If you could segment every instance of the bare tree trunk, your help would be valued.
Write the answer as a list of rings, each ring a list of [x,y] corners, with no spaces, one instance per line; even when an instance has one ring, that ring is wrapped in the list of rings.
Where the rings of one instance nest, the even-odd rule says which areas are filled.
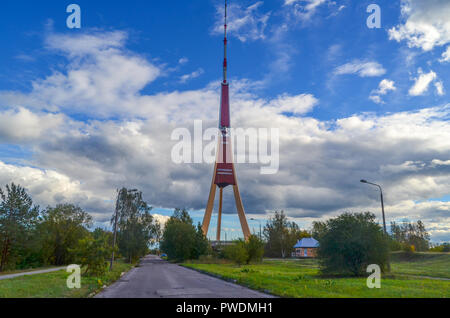
[[[3,272],[6,262],[9,250],[9,246],[10,242],[8,238],[9,237],[5,237],[5,241],[4,246],[2,252],[2,256],[0,266],[0,272]]]

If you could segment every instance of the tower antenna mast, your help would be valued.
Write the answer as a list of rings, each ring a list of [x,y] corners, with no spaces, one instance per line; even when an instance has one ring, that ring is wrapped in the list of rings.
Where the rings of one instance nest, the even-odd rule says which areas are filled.
[[[223,81],[221,84],[221,97],[219,123],[220,137],[214,170],[213,178],[203,221],[202,228],[204,235],[207,236],[208,231],[214,206],[214,202],[216,191],[218,186],[220,190],[217,230],[217,241],[221,240],[221,222],[222,214],[223,192],[224,188],[232,185],[236,204],[236,207],[245,239],[248,240],[251,234],[248,225],[238,185],[235,167],[233,162],[232,141],[229,132],[231,126],[230,123],[229,83],[227,81],[227,35],[228,1],[225,0],[224,21],[224,50],[223,73]]]
[[[227,0],[225,0],[224,20],[224,53],[223,72],[223,82],[226,83],[227,83],[227,41],[228,43],[227,36],[227,16],[228,4]]]

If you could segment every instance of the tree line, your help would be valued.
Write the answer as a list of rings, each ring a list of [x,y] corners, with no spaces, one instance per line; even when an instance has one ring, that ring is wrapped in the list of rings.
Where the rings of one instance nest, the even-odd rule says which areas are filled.
[[[112,231],[99,228],[92,230],[93,224],[93,217],[76,205],[68,203],[42,209],[34,203],[31,197],[21,185],[11,184],[0,190],[0,271],[33,268],[51,265],[59,266],[73,264],[81,264],[87,273],[98,275],[102,273],[107,269],[107,263],[114,251],[117,258],[122,258],[128,262],[133,262],[148,253],[151,242],[157,241],[160,235],[160,226],[150,213],[152,208],[142,199],[142,192],[135,190],[121,189],[118,193],[115,211],[112,218],[116,229],[116,241]],[[114,247],[115,240],[118,244]]]
[[[174,214],[169,220],[163,233],[160,247],[163,252],[167,253],[168,258],[177,261],[200,258],[202,261],[213,262],[221,258],[230,260],[239,265],[262,261],[263,256],[268,257],[283,258],[290,257],[297,241],[303,238],[313,237],[319,241],[318,254],[320,269],[324,275],[365,275],[367,266],[371,264],[378,264],[383,272],[388,271],[390,252],[400,250],[411,252],[428,250],[430,246],[430,237],[421,220],[416,223],[391,224],[391,233],[387,234],[377,222],[374,214],[369,212],[361,213],[345,213],[329,220],[314,222],[310,231],[300,229],[296,223],[289,220],[284,211],[276,211],[264,227],[263,240],[253,234],[247,241],[241,239],[224,246],[219,245],[212,249],[201,232],[200,223],[196,228],[186,210],[176,210]]]

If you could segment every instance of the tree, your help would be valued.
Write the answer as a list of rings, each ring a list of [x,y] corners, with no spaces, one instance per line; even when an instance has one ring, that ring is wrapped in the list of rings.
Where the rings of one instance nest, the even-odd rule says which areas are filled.
[[[324,222],[318,221],[314,221],[312,225],[312,237],[313,237],[318,241],[320,242],[321,237],[324,232],[325,232],[326,228],[326,223]]]
[[[89,235],[88,229],[92,224],[92,217],[81,208],[71,204],[60,204],[55,207],[48,207],[43,213],[43,221],[39,226],[40,235],[42,239],[42,243],[43,255],[47,262],[56,265],[66,265],[74,262],[74,255],[69,251],[75,248],[79,241]]]
[[[321,270],[324,274],[365,275],[368,264],[378,264],[383,272],[388,268],[388,261],[389,253],[388,240],[381,227],[375,221],[375,215],[368,212],[366,213],[346,213],[336,218],[329,220],[323,224],[322,231],[320,237],[320,246],[318,250],[318,254],[320,262]]]
[[[150,241],[159,235],[160,228],[158,223],[149,212],[153,209],[143,199],[142,192],[135,190],[128,190],[124,188],[119,192],[118,199],[118,206],[116,210],[117,216],[118,245],[120,253],[125,256],[130,263],[136,260],[148,253]],[[116,214],[114,214],[111,221],[114,225],[116,218]]]
[[[31,198],[26,192],[26,190],[19,185],[12,184],[10,185],[6,185],[6,191],[0,188],[0,196],[1,200],[0,205],[0,241],[1,251],[0,272],[3,271],[8,264],[12,255],[17,251],[21,249],[29,239],[29,235],[34,228],[38,220],[39,212],[39,206],[34,206]]]
[[[206,255],[209,251],[209,243],[204,235],[200,225],[195,227],[191,218],[185,209],[176,209],[171,217],[166,224],[160,245],[161,250],[166,253],[169,259],[173,260],[182,261],[188,259],[197,259],[202,255]]]
[[[283,211],[280,212],[276,211],[273,218],[271,218],[265,226],[263,232],[267,242],[266,247],[266,255],[273,257],[280,257],[284,258],[289,255],[290,255],[297,240],[303,237],[310,237],[309,233],[300,230],[298,226],[295,222],[289,222]]]
[[[415,223],[405,222],[399,225],[394,222],[391,223],[391,238],[396,242],[400,244],[400,248],[407,249],[411,250],[411,246],[414,246],[413,250],[420,251],[427,251],[430,246],[430,237],[424,226],[423,222],[419,220],[415,225]]]
[[[247,261],[247,265],[251,262],[261,262],[264,254],[264,244],[261,239],[257,236],[255,235],[251,235],[248,240],[249,241],[245,242],[245,247],[247,251],[248,256]]]
[[[85,273],[95,276],[100,276],[106,272],[107,266],[107,259],[111,252],[111,246],[110,242],[111,238],[110,233],[97,228],[94,232],[79,240],[77,245],[74,249],[70,250],[75,256],[76,262],[86,268]]]

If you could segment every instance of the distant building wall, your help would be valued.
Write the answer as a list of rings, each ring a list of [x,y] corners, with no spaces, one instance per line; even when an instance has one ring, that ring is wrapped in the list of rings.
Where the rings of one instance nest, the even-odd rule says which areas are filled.
[[[317,248],[295,248],[295,249],[292,256],[295,257],[304,257],[313,258],[317,257]]]

